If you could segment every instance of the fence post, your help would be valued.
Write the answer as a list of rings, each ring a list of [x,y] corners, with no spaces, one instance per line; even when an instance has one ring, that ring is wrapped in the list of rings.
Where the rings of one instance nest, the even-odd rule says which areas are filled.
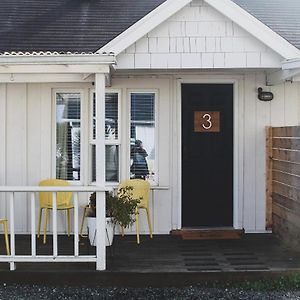
[[[266,189],[266,230],[271,230],[272,228],[272,176],[272,170],[273,166],[272,159],[273,155],[272,154],[272,136],[273,138],[272,131],[272,127],[266,127],[266,184],[267,182]]]

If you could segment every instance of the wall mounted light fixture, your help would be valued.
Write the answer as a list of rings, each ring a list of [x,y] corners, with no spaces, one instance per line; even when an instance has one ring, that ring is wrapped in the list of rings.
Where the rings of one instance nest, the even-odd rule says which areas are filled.
[[[258,99],[262,101],[270,101],[274,99],[274,94],[271,92],[263,91],[263,90],[260,86],[258,89]]]

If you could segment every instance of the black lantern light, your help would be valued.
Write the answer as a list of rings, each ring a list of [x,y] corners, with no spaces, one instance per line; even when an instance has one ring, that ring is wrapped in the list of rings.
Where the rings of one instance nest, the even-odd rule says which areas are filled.
[[[274,96],[275,95],[271,92],[263,91],[263,90],[260,86],[258,89],[258,99],[262,101],[269,101],[273,100]]]

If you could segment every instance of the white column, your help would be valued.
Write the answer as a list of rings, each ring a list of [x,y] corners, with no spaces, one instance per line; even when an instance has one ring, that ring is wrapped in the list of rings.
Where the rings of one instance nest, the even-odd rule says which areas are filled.
[[[96,183],[97,187],[101,187],[104,188],[105,184],[105,74],[95,74],[95,83],[96,105]],[[105,234],[105,222],[106,224],[105,216],[105,197],[103,192],[98,192],[96,195],[96,228],[97,236],[96,253],[97,257],[96,268],[98,270],[106,270],[106,257]]]

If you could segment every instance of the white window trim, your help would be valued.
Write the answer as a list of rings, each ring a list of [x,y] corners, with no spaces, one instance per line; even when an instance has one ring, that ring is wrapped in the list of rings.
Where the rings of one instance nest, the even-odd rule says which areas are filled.
[[[57,139],[56,132],[56,95],[59,93],[76,93],[80,94],[80,128],[81,132],[80,147],[80,180],[76,181],[68,180],[69,183],[73,185],[83,185],[84,181],[85,169],[84,171],[85,166],[84,162],[85,160],[84,141],[86,141],[82,138],[84,135],[84,127],[83,125],[85,120],[85,116],[84,111],[85,111],[84,104],[84,100],[85,94],[84,89],[63,88],[57,89],[53,88],[52,91],[52,100],[53,98],[52,105],[53,105],[52,109],[53,113],[52,126],[52,177],[56,179],[56,137]]]
[[[122,167],[121,158],[121,151],[122,147],[121,140],[121,124],[122,120],[121,115],[121,101],[122,93],[121,89],[114,89],[106,88],[105,93],[117,93],[118,95],[118,139],[112,140],[106,140],[105,138],[105,146],[108,145],[114,145],[119,146],[119,158],[118,169],[119,167],[118,178],[119,180],[115,182],[105,182],[106,186],[117,186],[119,183],[121,179],[121,165]],[[90,185],[96,185],[96,181],[92,181],[92,153],[91,146],[96,144],[96,142],[93,138],[93,96],[95,92],[95,89],[90,89],[89,95],[89,99],[88,103],[89,107],[89,123],[88,142],[89,146],[88,155],[89,166],[88,179]]]
[[[159,93],[159,89],[142,89],[135,88],[131,89],[128,89],[127,92],[127,114],[129,117],[127,127],[128,125],[127,134],[127,139],[128,143],[127,148],[128,153],[130,154],[130,144],[131,134],[130,130],[131,120],[131,95],[132,93],[139,94],[150,93],[155,95],[154,106],[154,130],[155,130],[154,134],[155,138],[154,137],[155,157],[155,164],[154,162],[155,169],[154,180],[149,180],[150,185],[153,186],[158,186],[159,184],[159,156],[158,141],[158,137],[159,131],[158,133],[159,123],[158,115]],[[127,166],[129,166],[128,170],[127,171],[127,177],[130,178],[130,167],[131,163],[130,159],[130,155],[128,155],[127,162]]]

